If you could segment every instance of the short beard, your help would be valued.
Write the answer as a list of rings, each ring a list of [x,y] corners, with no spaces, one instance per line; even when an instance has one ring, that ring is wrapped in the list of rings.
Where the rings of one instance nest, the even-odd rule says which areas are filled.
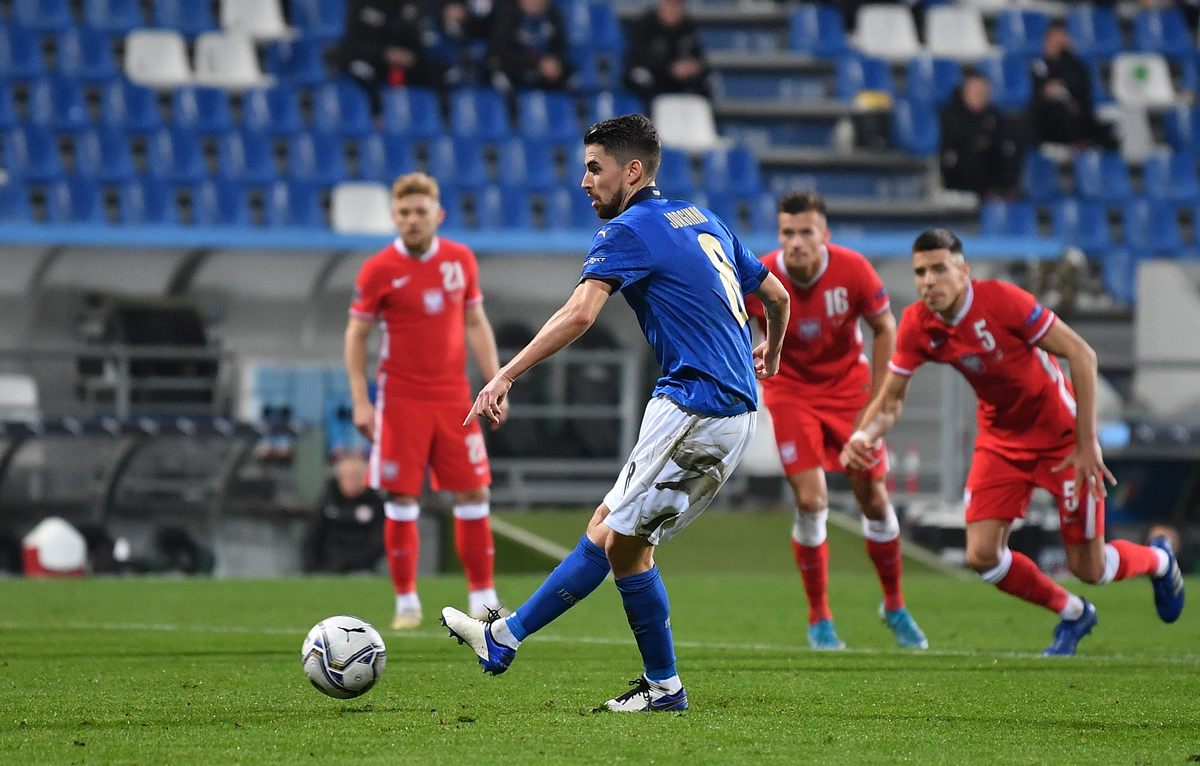
[[[600,219],[607,220],[614,218],[622,212],[626,198],[626,189],[619,189],[613,200],[610,204],[597,204],[595,211],[597,215]]]

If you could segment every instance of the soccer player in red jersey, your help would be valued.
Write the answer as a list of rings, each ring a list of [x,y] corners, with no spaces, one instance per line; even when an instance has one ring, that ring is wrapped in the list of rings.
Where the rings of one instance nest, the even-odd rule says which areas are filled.
[[[493,329],[483,309],[476,258],[467,246],[437,236],[443,217],[437,181],[421,172],[398,177],[392,187],[392,215],[400,236],[364,263],[358,275],[345,336],[344,360],[349,379],[355,427],[373,442],[368,479],[372,487],[386,491],[385,550],[396,594],[394,629],[414,628],[421,622],[421,608],[416,588],[419,542],[417,523],[420,496],[427,468],[431,470],[433,487],[452,492],[456,547],[465,571],[469,589],[469,613],[483,617],[500,606],[493,583],[494,549],[489,514],[490,470],[482,432],[476,420],[464,426],[462,414],[473,401],[465,364],[468,346],[487,380],[500,370]],[[369,333],[378,321],[382,334],[375,404],[370,401],[365,368]]]
[[[1145,574],[1151,578],[1157,612],[1164,622],[1175,622],[1184,605],[1184,583],[1168,539],[1155,536],[1148,546],[1104,538],[1105,481],[1116,482],[1103,461],[1096,431],[1096,356],[1088,344],[1030,294],[1010,284],[993,280],[971,280],[959,237],[944,229],[931,229],[918,236],[913,245],[913,268],[920,301],[904,309],[896,348],[885,379],[841,453],[843,464],[863,471],[877,460],[873,447],[898,419],[911,375],[924,362],[951,364],[963,374],[978,396],[976,446],[964,493],[968,563],[983,579],[1007,593],[1056,612],[1061,618],[1046,655],[1074,655],[1078,643],[1097,623],[1096,608],[1043,574],[1032,560],[1006,546],[1012,520],[1023,517],[1033,488],[1040,486],[1056,497],[1068,566],[1079,579],[1097,585]],[[1057,362],[1060,356],[1069,360],[1071,377],[1068,381]]]
[[[828,513],[826,471],[845,471],[838,457],[872,391],[883,378],[894,347],[896,328],[885,286],[863,255],[830,242],[824,200],[815,192],[795,192],[780,198],[778,216],[780,248],[760,259],[788,288],[792,309],[783,348],[779,375],[763,381],[764,399],[772,417],[779,454],[798,507],[792,533],[793,551],[809,603],[809,644],[815,649],[843,649],[845,645],[836,633],[827,597],[828,559],[826,528]],[[886,449],[880,443],[868,468],[848,471],[851,488],[860,509],[867,551],[875,566],[883,591],[884,617],[902,647],[927,648],[927,640],[907,610],[902,591],[899,525],[885,485],[887,469]],[[864,355],[859,319],[864,319],[873,332],[871,363]],[[751,296],[746,307],[763,323],[762,305]]]

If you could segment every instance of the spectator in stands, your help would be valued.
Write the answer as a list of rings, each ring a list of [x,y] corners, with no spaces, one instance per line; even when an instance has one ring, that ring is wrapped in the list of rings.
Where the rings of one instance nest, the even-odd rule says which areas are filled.
[[[982,197],[1011,194],[1015,190],[1017,169],[1020,165],[1020,148],[1013,129],[993,103],[990,82],[979,73],[967,72],[959,89],[940,113],[941,139],[940,164],[943,183],[946,188],[974,192]]]
[[[551,0],[518,0],[498,11],[487,57],[487,64],[493,86],[505,93],[523,89],[562,89],[568,87],[572,71],[566,56],[566,42],[564,20],[558,9],[551,4]]]
[[[1076,147],[1096,144],[1109,148],[1115,148],[1116,142],[1109,129],[1095,118],[1090,72],[1086,64],[1073,50],[1072,40],[1064,23],[1056,21],[1050,24],[1044,39],[1042,56],[1032,62],[1033,89],[1032,128],[1037,143],[1054,143],[1071,145]]]
[[[334,472],[320,501],[303,543],[302,564],[305,572],[325,572],[340,573],[375,570],[383,554],[384,501],[376,491],[366,486],[366,462],[359,452],[344,452],[335,459]]]
[[[490,36],[497,6],[501,4],[490,0],[441,0],[441,28],[444,35],[457,41],[481,40],[486,41]]]
[[[648,103],[655,96],[662,93],[688,93],[710,96],[709,68],[705,60],[695,23],[685,14],[684,0],[659,0],[656,6],[645,13],[638,21],[629,40],[625,71],[625,84]]]
[[[447,67],[427,52],[425,40],[430,31],[426,5],[419,0],[349,0],[344,35],[338,45],[336,56],[339,67],[363,86],[370,98],[373,114],[381,112],[381,93],[383,88],[408,85],[439,86],[446,84]]]

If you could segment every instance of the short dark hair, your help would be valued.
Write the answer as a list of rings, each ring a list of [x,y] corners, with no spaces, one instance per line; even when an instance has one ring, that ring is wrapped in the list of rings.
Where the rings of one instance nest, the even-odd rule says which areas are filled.
[[[649,178],[655,178],[661,160],[661,143],[655,125],[643,114],[627,114],[598,122],[590,127],[584,137],[584,145],[597,145],[613,156],[623,165],[635,158],[642,162],[645,174]]]
[[[827,218],[826,202],[818,192],[805,190],[790,192],[780,197],[778,204],[778,213],[797,214],[814,211]]]
[[[963,247],[959,237],[947,228],[932,228],[924,231],[918,235],[913,244],[912,251],[916,253],[940,249],[946,249],[955,254],[963,255]]]

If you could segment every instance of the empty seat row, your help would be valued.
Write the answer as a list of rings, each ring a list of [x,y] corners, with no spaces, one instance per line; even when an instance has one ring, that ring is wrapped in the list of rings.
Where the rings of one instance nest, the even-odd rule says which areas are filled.
[[[1090,255],[1101,256],[1117,248],[1127,248],[1138,254],[1178,257],[1195,257],[1200,251],[1200,207],[1195,199],[1183,203],[1139,199],[1121,206],[1086,200],[1066,199],[1040,206],[1049,214],[1051,236],[1067,245],[1078,247]],[[1029,200],[1013,201],[989,201],[981,209],[981,229],[984,234],[996,236],[1040,236],[1043,228],[1039,219],[1039,205]]]
[[[1082,199],[1118,204],[1130,201],[1141,195],[1153,200],[1180,201],[1200,199],[1200,181],[1197,176],[1197,158],[1192,152],[1161,149],[1151,153],[1141,167],[1140,191],[1136,189],[1127,163],[1119,154],[1094,150],[1078,152],[1071,162],[1070,175],[1073,194]],[[1055,162],[1038,152],[1031,152],[1025,157],[1025,193],[1035,201],[1056,201],[1066,196],[1061,169]]]
[[[153,0],[147,15],[142,0],[83,0],[81,17],[76,21],[71,0],[12,0],[12,21],[18,25],[39,32],[62,32],[80,23],[86,27],[114,34],[126,34],[134,29],[151,25],[172,29],[189,36],[218,30],[218,21],[221,28],[242,31],[260,39],[277,39],[290,34],[283,12],[282,0],[220,0],[218,14],[213,14],[213,4],[205,0]],[[345,0],[290,0],[293,20],[302,30],[339,36],[345,11]]]

